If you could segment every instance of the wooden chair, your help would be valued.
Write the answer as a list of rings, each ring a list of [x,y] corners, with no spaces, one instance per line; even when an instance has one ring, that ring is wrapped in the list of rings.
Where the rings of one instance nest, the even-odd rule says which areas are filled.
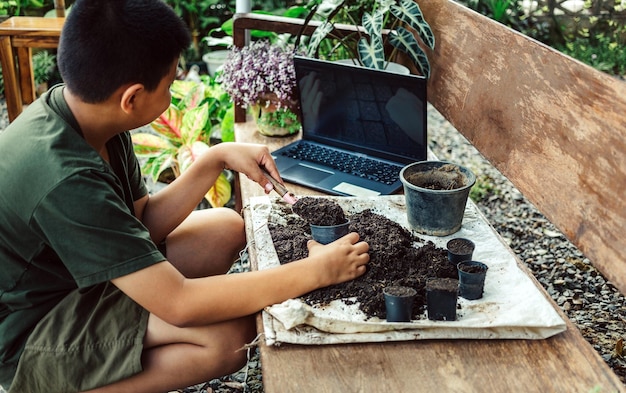
[[[0,61],[3,75],[7,108],[9,121],[13,121],[23,110],[23,105],[32,103],[36,96],[32,60],[32,48],[49,48],[54,49],[58,47],[59,40],[64,21],[65,11],[65,2],[61,0],[55,1],[56,18],[32,17],[23,17],[19,16],[10,18],[0,24]]]

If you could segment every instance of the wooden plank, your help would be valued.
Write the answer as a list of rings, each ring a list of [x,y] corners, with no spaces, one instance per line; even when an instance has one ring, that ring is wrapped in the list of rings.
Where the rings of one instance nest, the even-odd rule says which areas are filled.
[[[26,35],[31,34],[49,36],[59,36],[66,18],[23,17],[19,16],[17,17],[12,17],[0,23],[0,35]]]
[[[578,330],[555,305],[567,324],[567,331],[545,340],[436,340],[339,345],[303,346],[283,344],[279,347],[269,347],[262,341],[260,349],[265,392],[402,392],[425,391],[450,392],[589,392],[599,388],[599,391],[626,392],[626,388],[593,348],[586,342]],[[259,135],[253,122],[235,124],[235,137],[236,141],[267,144],[272,151],[299,136],[284,138],[267,137]],[[260,186],[240,174],[239,181],[248,241],[254,238],[247,202],[251,196],[265,195]],[[313,190],[287,183],[288,187],[298,195],[315,194]],[[548,300],[553,302],[524,266],[520,265]],[[251,246],[250,259],[254,269],[257,265],[257,255]],[[264,331],[260,316],[257,320],[258,332]]]
[[[432,64],[432,73],[429,82],[429,101],[552,222],[563,232],[622,293],[626,293],[626,260],[623,251],[626,246],[626,237],[622,236],[626,221],[626,83],[598,71],[449,0],[420,1],[421,8],[437,39],[435,51],[429,54]]]

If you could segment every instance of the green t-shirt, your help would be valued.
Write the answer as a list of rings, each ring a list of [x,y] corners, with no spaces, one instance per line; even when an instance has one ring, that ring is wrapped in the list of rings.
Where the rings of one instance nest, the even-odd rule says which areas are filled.
[[[17,361],[30,331],[48,311],[72,290],[93,286],[147,267],[165,259],[152,241],[146,228],[134,215],[133,202],[147,194],[129,132],[117,135],[107,143],[110,165],[84,140],[78,125],[62,95],[63,85],[59,85],[36,101],[0,135],[0,384],[7,386],[12,379]]]

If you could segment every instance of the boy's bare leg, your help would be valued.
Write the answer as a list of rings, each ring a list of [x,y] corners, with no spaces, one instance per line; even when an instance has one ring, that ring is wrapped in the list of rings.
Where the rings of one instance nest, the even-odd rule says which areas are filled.
[[[116,383],[97,389],[88,391],[91,393],[122,392],[164,392],[208,381],[214,378],[235,372],[246,364],[246,351],[241,348],[253,340],[256,334],[254,316],[246,317],[202,327],[179,328],[166,323],[154,315],[150,315],[144,343],[144,351],[142,359],[143,372]],[[187,277],[198,277],[225,273],[231,266],[238,253],[245,245],[245,237],[242,218],[232,209],[208,209],[194,212],[167,238],[167,258],[173,264]]]
[[[238,213],[231,209],[225,208],[219,208],[195,211],[177,228],[166,239],[167,253],[167,259],[175,266],[188,278],[201,277],[226,273],[246,243],[243,219]]]
[[[246,364],[246,351],[241,348],[255,337],[254,317],[250,316],[209,326],[192,328],[178,328],[168,324],[151,314],[148,323],[148,329],[144,342],[145,347],[142,359],[143,368],[142,372],[119,382],[98,389],[90,390],[89,393],[129,392],[138,393],[144,392],[149,393],[166,392],[200,383],[235,372]]]

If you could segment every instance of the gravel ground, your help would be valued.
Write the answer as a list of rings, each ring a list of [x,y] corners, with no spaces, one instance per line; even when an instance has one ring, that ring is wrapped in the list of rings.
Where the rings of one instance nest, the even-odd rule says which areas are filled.
[[[475,201],[483,213],[516,254],[528,267],[558,305],[581,331],[585,338],[626,385],[626,352],[621,348],[626,337],[626,302],[624,296],[593,267],[588,259],[575,247],[501,174],[494,168],[446,121],[433,108],[429,107],[429,134],[430,148],[441,159],[449,160],[469,167],[477,176],[478,180],[473,191],[481,191],[480,199]],[[229,393],[240,392],[263,393],[261,365],[257,348],[250,348],[248,366],[236,374],[177,391],[188,393]],[[8,123],[3,99],[0,103],[0,130],[4,129]],[[233,266],[233,272],[250,270],[245,254],[241,262]]]

